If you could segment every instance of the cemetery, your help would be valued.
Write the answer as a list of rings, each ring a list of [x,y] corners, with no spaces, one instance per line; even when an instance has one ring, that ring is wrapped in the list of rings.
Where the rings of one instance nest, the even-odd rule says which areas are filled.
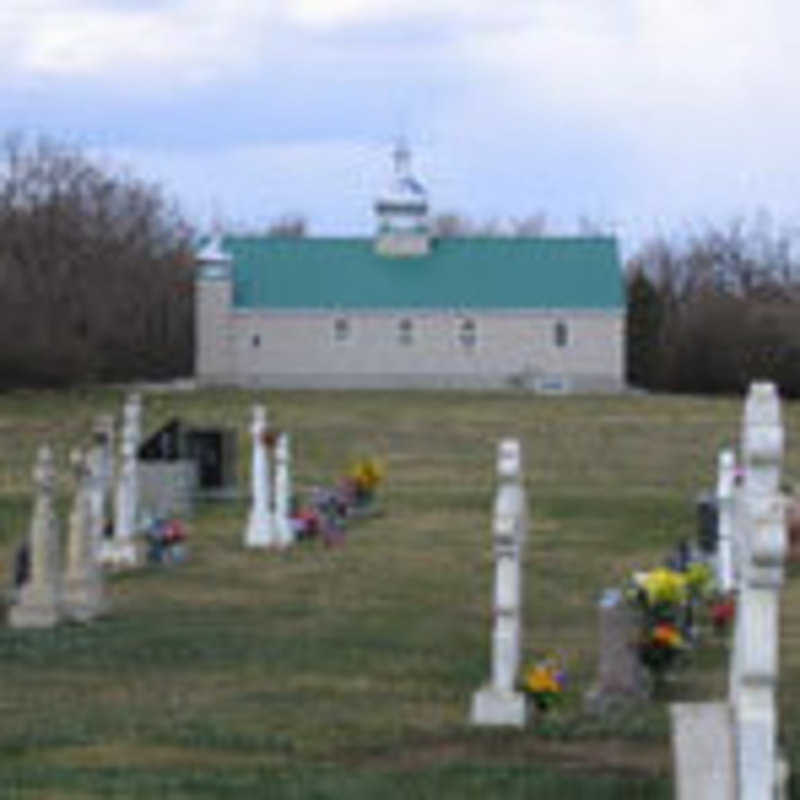
[[[748,800],[795,797],[792,773],[800,762],[800,593],[787,528],[787,495],[800,472],[800,412],[767,384],[753,384],[747,398],[600,396],[535,397],[521,393],[261,391],[211,389],[176,393],[98,389],[0,394],[0,557],[7,587],[0,641],[3,668],[0,782],[10,797],[465,797],[656,798]]]

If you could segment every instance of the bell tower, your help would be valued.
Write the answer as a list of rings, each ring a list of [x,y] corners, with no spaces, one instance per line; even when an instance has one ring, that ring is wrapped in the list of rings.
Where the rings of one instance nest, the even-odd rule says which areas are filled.
[[[393,153],[394,167],[394,175],[388,187],[376,200],[375,209],[378,220],[378,228],[375,241],[375,251],[382,255],[392,257],[411,257],[425,255],[430,252],[430,233],[427,192],[420,182],[412,175],[410,167],[411,153],[404,142],[398,142]]]
[[[230,323],[233,277],[233,258],[224,248],[221,235],[217,234],[196,254],[195,303],[195,375],[207,382],[221,382],[231,373],[230,350]]]

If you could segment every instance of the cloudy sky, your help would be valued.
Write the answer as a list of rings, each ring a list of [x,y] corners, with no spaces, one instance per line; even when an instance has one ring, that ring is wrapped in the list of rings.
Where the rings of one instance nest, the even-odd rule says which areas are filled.
[[[0,7],[0,129],[44,133],[82,146],[109,162],[161,183],[194,223],[203,226],[216,216],[235,226],[260,227],[287,210],[305,212],[315,233],[326,234],[368,233],[372,229],[371,200],[389,175],[391,144],[402,134],[413,148],[415,169],[428,187],[436,210],[457,210],[476,220],[521,217],[544,210],[555,232],[572,232],[580,215],[614,228],[627,245],[648,233],[672,231],[767,210],[779,225],[800,225],[800,102],[800,6],[790,0],[409,0],[2,0]]]

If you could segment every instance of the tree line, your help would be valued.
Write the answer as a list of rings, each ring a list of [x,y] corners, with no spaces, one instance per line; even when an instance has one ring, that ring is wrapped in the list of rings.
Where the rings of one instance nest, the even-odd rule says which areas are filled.
[[[800,273],[792,255],[790,233],[775,233],[764,215],[749,225],[740,219],[725,227],[711,227],[680,242],[656,239],[646,243],[627,263],[627,378],[630,384],[655,391],[712,394],[744,392],[751,379],[768,379],[776,382],[785,396],[800,397]]]

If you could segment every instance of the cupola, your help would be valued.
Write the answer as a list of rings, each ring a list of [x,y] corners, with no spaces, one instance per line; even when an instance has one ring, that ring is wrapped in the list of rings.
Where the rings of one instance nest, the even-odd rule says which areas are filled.
[[[195,254],[199,280],[229,280],[233,261],[232,256],[223,249],[221,236],[216,234]]]
[[[376,252],[382,255],[400,257],[410,257],[428,254],[430,247],[430,230],[428,216],[428,202],[426,190],[412,174],[410,168],[410,151],[404,143],[399,142],[393,152],[394,168],[394,175],[389,185],[376,201],[375,208],[378,219],[378,227],[375,243]]]

